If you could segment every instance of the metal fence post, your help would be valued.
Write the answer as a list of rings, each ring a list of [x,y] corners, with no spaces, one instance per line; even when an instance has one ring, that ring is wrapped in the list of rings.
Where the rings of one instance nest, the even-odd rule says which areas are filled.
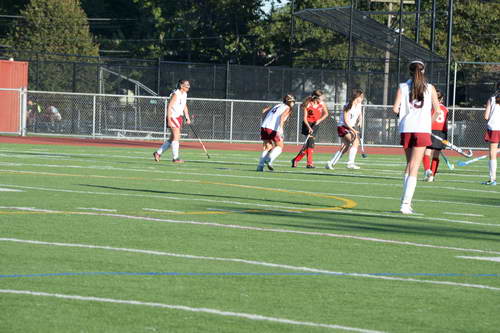
[[[452,115],[452,121],[451,138],[451,142],[453,145],[454,141],[454,138],[455,120],[456,94],[457,80],[457,62],[455,62],[454,75],[454,79],[453,96]]]
[[[19,134],[22,136],[26,136],[26,132],[27,114],[27,89],[23,88],[19,90],[20,104],[20,130]]]
[[[300,130],[299,131],[300,123],[300,114],[301,104],[303,103],[297,103],[297,121],[296,138],[296,142],[297,146],[299,144],[299,140]]]
[[[164,117],[163,140],[166,141],[167,131],[167,98],[165,98],[163,99],[164,103]]]
[[[96,120],[96,95],[94,95],[93,98],[93,108],[92,125],[92,137],[95,138]]]
[[[232,143],[233,137],[233,117],[234,105],[234,101],[231,101],[230,116],[230,143]]]

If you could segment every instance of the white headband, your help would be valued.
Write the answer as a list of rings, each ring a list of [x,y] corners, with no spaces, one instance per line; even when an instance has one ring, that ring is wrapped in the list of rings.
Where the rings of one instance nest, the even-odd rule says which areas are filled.
[[[414,62],[413,60],[410,64],[410,65],[415,63],[420,64],[425,68],[425,64],[423,62],[416,60]]]

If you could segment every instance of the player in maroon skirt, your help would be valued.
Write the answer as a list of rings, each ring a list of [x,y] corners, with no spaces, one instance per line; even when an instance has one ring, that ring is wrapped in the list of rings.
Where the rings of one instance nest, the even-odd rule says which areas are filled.
[[[487,103],[484,115],[485,120],[487,120],[487,130],[484,136],[485,141],[489,143],[489,180],[481,184],[488,185],[496,185],[497,156],[500,139],[500,81],[497,84],[497,90],[496,94],[489,99]]]
[[[432,143],[426,150],[423,159],[423,164],[425,172],[425,176],[424,180],[428,182],[432,182],[437,172],[439,164],[439,157],[440,153],[445,147],[441,141],[431,136]],[[436,88],[436,92],[440,103],[440,108],[438,111],[432,110],[433,119],[432,126],[432,133],[444,139],[447,139],[448,127],[447,128],[448,114],[448,109],[443,104],[444,96],[440,90]],[[438,112],[438,115],[433,115]],[[432,164],[431,161],[431,155],[432,157]]]
[[[393,112],[399,115],[399,128],[401,135],[401,143],[405,151],[407,164],[406,164],[401,202],[400,212],[404,214],[414,214],[413,210],[411,206],[413,196],[416,188],[418,172],[426,147],[431,145],[431,133],[433,117],[432,110],[440,110],[439,102],[435,88],[427,82],[424,75],[425,65],[420,61],[412,61],[409,66],[409,71],[412,78],[400,84],[396,96],[393,106]],[[436,118],[438,113],[435,113]]]
[[[315,137],[318,131],[320,123],[328,117],[328,111],[326,105],[324,102],[324,96],[325,96],[321,90],[316,90],[302,103],[303,115],[303,120],[301,133],[307,137],[307,140],[302,148],[294,159],[292,159],[292,167],[296,167],[302,158],[307,154],[307,168],[314,168],[313,155],[315,144]]]

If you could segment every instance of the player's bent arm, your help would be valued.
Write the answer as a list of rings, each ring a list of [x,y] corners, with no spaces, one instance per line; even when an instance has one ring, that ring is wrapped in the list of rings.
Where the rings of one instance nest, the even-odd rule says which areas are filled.
[[[317,122],[318,125],[320,123],[328,117],[329,113],[325,103],[323,102],[321,103],[322,107],[322,114],[320,118]]]
[[[443,113],[440,107],[439,99],[438,99],[436,90],[435,90],[434,86],[431,86],[431,96],[433,108],[435,110],[435,114],[436,118],[440,115],[444,114]],[[435,120],[433,116],[433,121]]]
[[[401,100],[402,99],[401,92],[400,88],[398,88],[397,92],[393,106],[393,111],[395,114],[399,114],[400,110]]]
[[[268,106],[268,107],[263,108],[262,110],[262,114],[263,114],[270,110],[272,108]]]
[[[189,125],[191,122],[191,121],[188,108],[187,105],[186,105],[184,109],[184,115],[186,119],[186,123]]]
[[[491,107],[490,99],[488,99],[486,106],[484,115],[484,119],[488,121],[490,117]]]

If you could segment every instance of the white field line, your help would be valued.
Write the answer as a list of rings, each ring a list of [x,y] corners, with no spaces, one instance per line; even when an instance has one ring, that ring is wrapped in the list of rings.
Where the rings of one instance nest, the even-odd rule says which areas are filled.
[[[41,292],[26,290],[18,290],[0,289],[0,293],[7,294],[11,294],[37,296],[50,297],[82,301],[109,303],[129,305],[135,305],[144,306],[174,310],[186,311],[198,313],[204,313],[221,316],[229,317],[233,317],[257,321],[265,321],[293,325],[312,327],[325,328],[366,333],[380,333],[381,331],[370,330],[345,326],[293,320],[289,319],[275,317],[271,317],[255,314],[226,311],[216,309],[204,308],[198,308],[181,305],[175,305],[159,303],[137,301],[135,300],[125,300],[88,296],[60,294]]]
[[[400,281],[405,282],[444,285],[459,287],[485,289],[489,290],[500,291],[499,287],[475,284],[453,282],[449,281],[429,280],[409,278],[375,275],[363,273],[348,273],[300,266],[296,266],[285,264],[281,264],[259,261],[237,258],[215,257],[182,254],[159,251],[151,250],[123,248],[118,248],[114,247],[84,244],[48,242],[33,240],[27,240],[11,238],[0,238],[0,241],[38,245],[82,248],[134,253],[181,258],[185,259],[204,260],[212,261],[229,262],[268,267],[297,271],[322,274],[328,275],[345,276],[391,281]]]
[[[24,192],[21,190],[14,189],[4,188],[0,188],[0,192]]]
[[[117,212],[117,210],[116,209],[112,209],[96,208],[90,207],[88,208],[82,207],[78,207],[75,209],[84,210],[100,211],[107,212]]]
[[[443,214],[452,215],[464,216],[479,217],[484,217],[484,215],[478,214],[467,213],[451,212],[443,212]]]
[[[143,210],[148,211],[154,212],[175,213],[183,213],[182,211],[172,210],[155,209],[153,208],[143,208]]]
[[[126,219],[153,222],[183,224],[231,229],[256,231],[298,235],[327,237],[349,239],[372,242],[398,245],[457,251],[463,252],[482,253],[500,255],[500,252],[491,250],[487,250],[464,248],[436,245],[411,242],[407,241],[391,240],[353,235],[321,232],[302,231],[296,230],[277,228],[268,228],[230,224],[223,224],[214,222],[210,222],[183,220],[178,220],[157,218],[142,216],[133,216],[121,214],[90,212],[71,212],[59,211],[58,213],[70,215],[84,215],[103,216]],[[0,209],[16,209],[16,207],[0,207]]]
[[[86,191],[70,190],[56,189],[36,187],[0,184],[0,186],[6,186],[18,188],[45,191],[72,193],[97,195],[122,196],[157,198],[168,200],[185,200],[185,197],[178,197],[155,195],[149,195],[133,194]],[[253,203],[247,203],[235,201],[217,200],[210,199],[190,198],[189,201],[197,201],[221,203],[231,204],[254,207],[261,207],[275,211],[286,212],[291,212],[283,209],[301,209],[297,207],[277,206]],[[404,216],[407,219],[417,219],[452,223],[500,227],[500,224],[496,224],[476,222],[461,220],[457,220],[425,216],[420,216],[416,214]],[[395,218],[401,218],[400,214],[365,213],[357,211],[347,210],[330,210],[331,213],[347,214],[363,216],[373,216]],[[369,198],[399,200],[396,198],[342,194],[321,193],[300,191],[294,191],[298,193],[307,193],[322,194],[336,196],[355,196]],[[443,201],[437,200],[420,200],[414,199],[414,201],[419,201],[437,203],[444,203],[462,205],[464,203]],[[489,207],[499,207],[492,205],[470,204]]]
[[[470,259],[486,261],[500,262],[500,257],[481,257],[463,256],[457,256],[457,258],[466,259]]]

